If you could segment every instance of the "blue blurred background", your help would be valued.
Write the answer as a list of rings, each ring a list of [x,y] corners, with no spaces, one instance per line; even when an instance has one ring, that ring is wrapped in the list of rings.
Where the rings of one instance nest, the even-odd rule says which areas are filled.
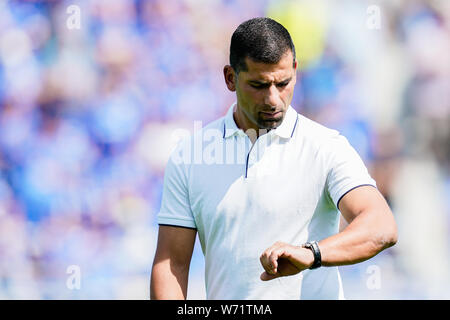
[[[150,272],[157,239],[156,215],[160,206],[164,167],[174,144],[173,131],[181,128],[193,131],[195,121],[202,121],[203,125],[223,115],[234,99],[223,82],[222,67],[227,64],[231,34],[242,21],[257,16],[271,16],[287,27],[295,42],[300,71],[292,105],[300,113],[327,126],[341,131],[362,156],[379,188],[391,205],[399,227],[399,241],[396,246],[361,264],[340,268],[347,299],[450,299],[450,1],[340,1],[156,0],[146,1],[116,0],[74,1],[0,1],[0,299],[148,299]],[[197,243],[192,261],[188,298],[205,298],[203,256]],[[80,287],[69,286],[72,265],[80,269]],[[79,12],[79,29],[74,20]]]

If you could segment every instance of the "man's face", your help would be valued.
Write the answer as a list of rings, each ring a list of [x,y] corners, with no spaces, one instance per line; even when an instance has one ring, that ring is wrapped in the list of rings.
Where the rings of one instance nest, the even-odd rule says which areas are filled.
[[[282,122],[293,97],[293,93],[296,80],[296,68],[297,64],[293,65],[293,56],[291,51],[287,51],[278,63],[274,64],[269,64],[256,62],[246,57],[246,63],[248,71],[242,71],[236,76],[234,72],[234,87],[237,97],[237,104],[236,119],[240,127],[245,130],[252,128],[256,130],[261,129],[272,129],[278,127]]]

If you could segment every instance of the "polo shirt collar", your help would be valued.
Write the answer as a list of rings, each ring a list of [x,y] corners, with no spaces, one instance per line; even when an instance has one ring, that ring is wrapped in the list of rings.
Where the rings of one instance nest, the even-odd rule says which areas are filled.
[[[289,106],[285,115],[284,119],[280,125],[274,130],[274,133],[280,137],[290,139],[293,135],[295,129],[297,125],[298,119],[298,114],[293,107]]]
[[[297,125],[298,119],[298,115],[296,111],[290,106],[289,106],[284,119],[280,126],[279,126],[274,130],[269,131],[283,138],[291,138]],[[224,120],[223,129],[223,138],[227,138],[232,136],[238,133],[246,135],[242,129],[238,128],[234,120],[233,114],[237,103],[235,101],[228,110]]]
[[[238,128],[234,120],[233,114],[237,103],[235,101],[228,110],[226,115],[225,118],[223,129],[223,138],[227,138],[232,136],[239,132],[240,131],[245,134],[242,130]]]

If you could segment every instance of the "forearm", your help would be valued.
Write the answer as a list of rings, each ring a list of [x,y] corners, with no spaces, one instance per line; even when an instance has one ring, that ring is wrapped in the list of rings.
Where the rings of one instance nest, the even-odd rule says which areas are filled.
[[[374,256],[383,250],[395,244],[397,240],[397,232],[396,227],[391,215],[382,213],[376,214],[367,211],[360,214],[341,232],[328,238],[319,241],[319,246],[321,253],[323,266],[334,266],[355,264],[366,260]]]
[[[339,233],[325,239],[320,240],[318,244],[321,254],[321,265],[326,266],[336,266],[353,264],[367,260],[387,248],[394,245],[397,241],[397,227],[392,213],[388,205],[380,193],[374,188],[370,186],[362,186],[347,193],[341,201],[339,209],[349,224]],[[265,281],[274,279],[281,276],[286,276],[295,274],[311,267],[315,261],[312,251],[307,248],[281,242],[277,242],[264,251],[260,258],[261,263],[265,271],[261,274],[260,278]]]
[[[155,263],[152,270],[150,292],[150,298],[153,300],[181,300],[186,299],[187,294],[188,278],[189,269],[185,267],[178,267],[171,265],[169,261],[166,261]]]

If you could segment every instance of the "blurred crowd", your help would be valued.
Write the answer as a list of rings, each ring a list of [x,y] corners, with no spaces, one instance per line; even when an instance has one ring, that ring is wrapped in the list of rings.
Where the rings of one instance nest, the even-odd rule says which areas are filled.
[[[359,152],[392,208],[399,227],[399,241],[396,246],[361,264],[341,268],[347,298],[423,299],[450,299],[450,98],[450,1],[313,1],[291,0],[278,1],[218,0],[140,0],[56,1],[0,1],[0,299],[144,299],[149,297],[150,272],[157,238],[156,216],[160,205],[164,168],[169,154],[175,143],[173,133],[178,128],[193,130],[193,121],[202,121],[203,125],[223,115],[234,100],[223,81],[222,68],[228,63],[229,43],[232,32],[243,21],[256,16],[271,16],[287,27],[293,36],[299,62],[298,80],[292,106],[307,117],[340,131]],[[204,298],[202,255],[197,245],[191,269],[190,298]],[[382,285],[374,289],[367,285],[372,265],[378,266]],[[79,266],[81,288],[70,287],[70,266]],[[79,17],[79,28],[69,23]],[[367,21],[378,18],[380,23],[372,25]]]

